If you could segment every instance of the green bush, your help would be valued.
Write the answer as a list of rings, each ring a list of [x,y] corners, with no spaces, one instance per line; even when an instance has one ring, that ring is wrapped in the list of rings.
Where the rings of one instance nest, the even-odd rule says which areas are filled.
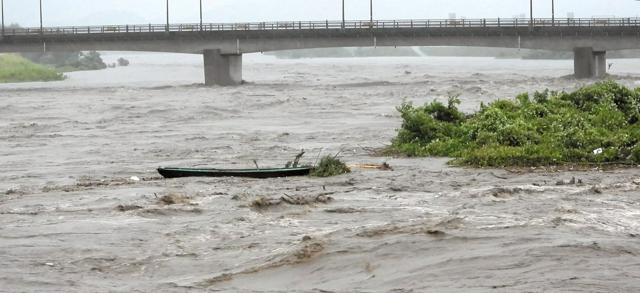
[[[311,176],[318,177],[329,177],[336,176],[352,172],[342,161],[333,156],[326,156],[321,159],[319,164],[311,171]]]
[[[37,81],[51,81],[64,79],[64,76],[59,72],[54,69],[42,65],[36,64],[20,56],[11,54],[7,54],[3,55],[0,55],[0,83]]]
[[[439,156],[456,158],[452,163],[485,167],[555,165],[573,163],[601,163],[640,164],[640,89],[631,90],[612,81],[607,81],[584,87],[572,93],[536,92],[531,100],[528,94],[521,94],[513,100],[499,100],[487,105],[481,105],[480,111],[472,115],[465,115],[458,110],[459,99],[451,97],[447,106],[437,101],[420,106],[404,103],[398,108],[403,120],[402,126],[389,151],[410,156]]]

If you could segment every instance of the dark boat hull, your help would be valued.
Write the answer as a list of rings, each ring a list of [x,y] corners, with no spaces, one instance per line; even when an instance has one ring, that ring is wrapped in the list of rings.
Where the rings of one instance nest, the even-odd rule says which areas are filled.
[[[303,167],[301,168],[292,168],[270,169],[206,169],[184,168],[158,168],[158,172],[165,178],[199,177],[233,177],[256,178],[262,179],[267,178],[273,178],[297,176],[305,176],[310,174],[312,168]]]

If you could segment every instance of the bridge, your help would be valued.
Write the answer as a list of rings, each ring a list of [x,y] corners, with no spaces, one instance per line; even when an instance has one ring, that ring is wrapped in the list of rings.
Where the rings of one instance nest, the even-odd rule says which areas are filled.
[[[243,23],[218,23],[154,25],[150,24],[138,25],[87,26],[30,28],[6,28],[0,36],[0,52],[82,51],[87,50],[112,51],[140,51],[203,54],[206,85],[234,85],[242,83],[242,54],[248,53],[311,48],[401,46],[463,46],[538,49],[574,52],[574,71],[577,78],[601,77],[607,72],[606,51],[640,49],[640,18],[630,18],[542,19],[462,19],[343,21],[299,21]]]

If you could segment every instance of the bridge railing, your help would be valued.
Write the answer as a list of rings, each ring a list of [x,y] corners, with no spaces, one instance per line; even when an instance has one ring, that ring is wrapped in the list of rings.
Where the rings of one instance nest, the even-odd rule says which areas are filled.
[[[210,23],[172,24],[168,26],[164,24],[83,26],[50,27],[41,28],[5,28],[5,36],[38,35],[47,35],[133,33],[187,32],[242,31],[289,30],[367,29],[422,28],[490,28],[513,27],[526,27],[530,28],[547,27],[640,27],[640,18],[565,18],[561,19],[537,18],[532,21],[528,18],[502,19],[497,18],[493,19],[436,19],[414,20],[377,20],[371,21],[367,20],[353,21],[295,21],[273,22],[223,23]]]

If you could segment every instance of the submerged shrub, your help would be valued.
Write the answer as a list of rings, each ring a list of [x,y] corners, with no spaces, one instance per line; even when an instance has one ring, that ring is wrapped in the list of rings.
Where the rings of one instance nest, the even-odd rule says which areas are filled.
[[[321,159],[319,164],[311,171],[311,176],[318,177],[329,177],[336,176],[352,172],[342,161],[333,156],[326,156]]]
[[[631,152],[631,159],[636,162],[640,162],[640,144],[634,147]]]
[[[403,119],[403,124],[391,147],[393,151],[412,156],[440,156],[456,158],[453,162],[458,164],[480,166],[528,166],[576,163],[640,163],[640,89],[631,90],[610,80],[585,87],[571,93],[536,92],[532,99],[526,94],[521,94],[513,100],[498,100],[488,105],[482,105],[480,111],[472,115],[465,115],[457,109],[460,100],[450,99],[448,106],[436,101],[417,107],[409,103],[402,104],[398,109]]]

